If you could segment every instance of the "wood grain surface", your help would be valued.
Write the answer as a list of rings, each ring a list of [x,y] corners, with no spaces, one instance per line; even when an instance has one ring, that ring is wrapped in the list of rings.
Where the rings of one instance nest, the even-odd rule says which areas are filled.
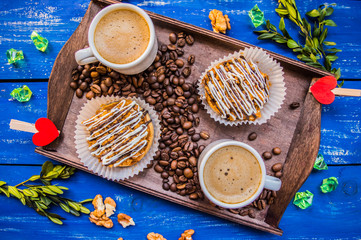
[[[201,120],[200,129],[213,129],[210,139],[204,145],[219,139],[232,139],[247,143],[247,135],[252,132],[258,132],[258,140],[248,143],[260,153],[268,151],[277,145],[283,150],[280,155],[265,162],[268,175],[273,173],[270,168],[276,163],[285,163],[287,153],[293,161],[288,163],[287,172],[282,179],[284,179],[282,190],[284,196],[272,206],[271,216],[267,213],[268,207],[261,211],[256,211],[256,219],[245,217],[212,207],[207,201],[194,201],[171,192],[162,190],[161,177],[152,169],[145,171],[138,175],[120,183],[179,204],[262,230],[280,235],[282,232],[277,227],[283,213],[289,203],[290,199],[306,179],[312,169],[313,161],[318,151],[320,136],[320,106],[308,92],[311,77],[320,74],[325,75],[329,74],[276,54],[269,54],[280,63],[284,73],[285,83],[287,88],[285,102],[280,110],[264,125],[244,125],[236,127],[228,127],[218,124],[209,117],[204,110],[198,114]],[[91,21],[100,8],[97,3],[91,3],[80,25],[61,51],[54,64],[54,69],[49,80],[48,103],[48,118],[53,121],[61,132],[61,136],[54,142],[44,148],[37,148],[36,152],[61,162],[78,167],[83,170],[87,170],[78,159],[74,145],[74,135],[75,123],[80,110],[86,101],[85,97],[79,99],[75,97],[71,100],[72,94],[71,90],[58,87],[65,83],[68,84],[72,81],[71,77],[60,77],[59,73],[60,69],[70,71],[76,67],[75,63],[68,60],[69,56],[87,43],[85,38],[76,38],[81,33],[86,32]],[[179,21],[148,12],[154,23],[157,37],[159,44],[168,43],[169,32],[176,32],[185,31],[192,34],[196,40],[193,45],[184,47],[185,54],[183,58],[187,57],[187,52],[192,52],[197,60],[191,67],[192,75],[186,80],[195,83],[211,62],[250,45]],[[308,152],[296,150],[296,144],[305,144],[309,148]],[[296,110],[291,110],[288,105],[293,102],[301,102],[301,107]],[[118,2],[113,0],[101,1],[107,3]],[[301,115],[301,123],[296,128]],[[292,168],[298,164],[303,167]],[[305,165],[303,159],[309,159]],[[294,147],[290,148],[292,139]],[[299,176],[296,182],[294,176]],[[293,136],[296,129],[296,137]]]

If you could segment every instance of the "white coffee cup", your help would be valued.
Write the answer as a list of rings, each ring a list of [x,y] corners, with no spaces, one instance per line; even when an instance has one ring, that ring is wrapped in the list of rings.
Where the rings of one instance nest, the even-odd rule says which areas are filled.
[[[88,35],[88,42],[90,47],[80,50],[75,53],[75,59],[79,65],[83,65],[98,61],[114,70],[124,74],[130,75],[139,73],[147,69],[153,62],[155,58],[157,53],[158,47],[157,39],[155,33],[155,29],[152,21],[145,11],[136,6],[130,4],[122,3],[118,3],[109,6],[100,11],[93,19],[89,28]],[[138,58],[130,63],[122,64],[116,64],[108,61],[101,56],[97,50],[95,46],[94,39],[94,33],[97,25],[103,16],[113,11],[120,10],[129,10],[135,12],[144,18],[147,23],[149,27],[150,35],[150,39],[147,47],[143,54]]]
[[[263,161],[260,155],[255,149],[248,145],[239,141],[224,139],[213,142],[206,147],[203,151],[198,160],[199,181],[203,192],[208,199],[215,204],[221,207],[226,208],[239,208],[244,207],[252,203],[262,192],[264,188],[277,191],[281,188],[281,180],[275,177],[270,176],[266,175],[266,169]],[[256,192],[249,198],[245,201],[233,204],[223,202],[218,200],[210,194],[208,190],[205,185],[204,178],[204,171],[205,165],[210,156],[217,150],[227,146],[238,146],[243,148],[249,151],[257,160],[261,168],[261,183],[258,188]]]

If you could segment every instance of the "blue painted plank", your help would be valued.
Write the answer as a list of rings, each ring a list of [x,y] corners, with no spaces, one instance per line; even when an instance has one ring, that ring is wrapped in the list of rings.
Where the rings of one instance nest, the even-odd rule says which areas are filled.
[[[5,164],[25,164],[29,163],[36,164],[42,164],[45,158],[34,153],[34,146],[31,141],[32,134],[10,130],[8,126],[10,119],[16,119],[31,122],[35,122],[38,118],[46,116],[47,83],[40,82],[40,83],[0,83],[0,102],[1,106],[9,106],[0,110],[0,134],[3,138],[0,142],[0,163]],[[361,98],[357,97],[337,97],[333,104],[323,107],[321,122],[321,141],[320,152],[324,154],[326,162],[330,164],[352,164],[361,163],[361,132],[360,128],[361,122]],[[20,103],[15,101],[9,102],[10,94],[13,88],[22,86],[23,84],[27,84],[32,90],[34,94],[32,99],[27,103]],[[346,81],[344,87],[351,88],[361,89],[361,81]]]
[[[19,0],[0,1],[0,79],[9,79],[48,78],[55,58],[63,45],[76,28],[86,10],[88,4],[88,0],[59,1]],[[209,11],[215,8],[221,10],[230,16],[232,28],[227,35],[287,56],[296,59],[296,55],[286,48],[267,41],[257,40],[257,35],[252,32],[254,30],[250,22],[247,11],[251,9],[256,2],[264,12],[267,18],[278,27],[279,18],[274,11],[277,5],[277,1],[268,1],[224,0],[216,1],[190,0],[186,1],[168,0],[159,0],[153,1],[143,0],[126,1],[148,10],[211,30],[211,26],[208,16]],[[339,26],[334,28],[329,27],[329,40],[338,43],[337,47],[344,51],[338,54],[340,58],[334,63],[335,67],[342,67],[342,77],[346,79],[361,79],[361,61],[359,57],[361,50],[361,45],[358,39],[361,37],[361,31],[358,26],[361,7],[361,1],[348,1],[336,0],[337,6],[332,18]],[[6,63],[5,51],[11,47],[23,50],[26,58],[25,64],[20,69]],[[48,53],[42,53],[35,49],[29,37],[33,30],[37,30],[41,34],[50,40],[50,48]],[[313,1],[298,1],[298,7],[302,14],[311,9],[316,8],[325,1],[315,0]],[[297,40],[297,33],[296,29],[290,22],[286,21],[287,27],[294,29],[291,33]]]
[[[98,227],[90,223],[86,216],[76,217],[61,211],[54,211],[66,217],[63,226],[59,226],[38,215],[26,206],[22,206],[18,200],[6,198],[4,195],[0,195],[0,239],[18,239],[20,233],[22,239],[31,239],[35,237],[42,239],[114,239],[121,237],[125,239],[145,239],[146,234],[153,231],[163,234],[168,239],[177,239],[184,230],[191,228],[197,231],[193,238],[198,240],[207,239],[281,239],[279,237],[214,217],[176,205],[136,191],[83,172],[77,172],[70,180],[58,181],[59,185],[66,186],[70,189],[65,195],[75,200],[80,200],[101,194],[105,197],[110,196],[117,202],[117,213],[123,212],[133,217],[136,225],[123,229],[116,221],[116,217],[113,215],[114,227],[110,230]],[[284,231],[283,239],[306,239],[311,238],[316,239],[320,238],[325,239],[359,239],[361,235],[361,223],[359,219],[361,212],[361,176],[357,173],[361,172],[361,166],[333,166],[327,171],[313,172],[300,190],[309,190],[314,193],[314,205],[305,210],[301,210],[290,204],[281,221],[280,226]],[[5,166],[0,166],[0,180],[4,180],[14,185],[39,172],[41,167]],[[339,187],[332,193],[324,194],[319,191],[319,186],[323,178],[332,176],[339,177]],[[91,203],[87,205],[92,210]]]
[[[10,129],[9,124],[11,119],[14,119],[23,121],[33,123],[40,117],[46,117],[47,99],[47,82],[41,82],[33,83],[29,82],[25,82],[21,83],[0,83],[0,134],[1,138],[0,143],[0,163],[15,164],[42,164],[46,158],[37,154],[34,152],[35,146],[32,142],[32,133],[22,132]],[[23,86],[25,84],[32,90],[33,94],[30,101],[22,103],[15,100],[10,101],[11,97],[10,94],[13,89]]]

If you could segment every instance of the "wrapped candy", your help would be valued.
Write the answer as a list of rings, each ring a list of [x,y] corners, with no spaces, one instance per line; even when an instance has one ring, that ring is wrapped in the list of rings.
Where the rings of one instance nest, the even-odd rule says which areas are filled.
[[[32,39],[34,44],[37,49],[43,52],[45,52],[48,46],[48,40],[45,38],[39,35],[37,32],[33,31],[31,35],[31,39]]]
[[[310,191],[306,190],[305,192],[297,192],[294,198],[293,204],[302,209],[305,209],[311,206],[313,201],[313,196],[314,196]]]
[[[327,170],[328,168],[327,164],[325,163],[323,155],[319,153],[317,156],[316,160],[314,164],[314,169],[321,170]]]
[[[23,59],[24,59],[23,51],[21,50],[19,51],[15,49],[12,48],[8,50],[7,49],[6,54],[8,62],[8,63],[13,64],[18,62],[22,60]]]
[[[320,188],[323,193],[328,193],[333,191],[337,188],[338,184],[338,181],[336,177],[332,177],[324,179],[323,178],[322,186],[321,184]]]
[[[25,85],[23,87],[19,88],[15,88],[10,94],[13,98],[20,102],[28,102],[30,99],[32,95],[32,91]]]
[[[252,22],[255,27],[256,28],[264,23],[265,19],[264,18],[264,13],[258,8],[257,4],[248,12],[249,16],[250,17]]]

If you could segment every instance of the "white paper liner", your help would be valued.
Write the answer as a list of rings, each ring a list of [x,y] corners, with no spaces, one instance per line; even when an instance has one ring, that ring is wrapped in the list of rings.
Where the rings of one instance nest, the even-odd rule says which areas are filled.
[[[88,169],[101,176],[109,180],[124,180],[133,176],[144,170],[150,162],[158,149],[158,141],[160,138],[160,122],[157,113],[144,101],[134,97],[125,99],[130,99],[138,103],[141,108],[147,110],[152,121],[154,130],[154,136],[151,148],[143,158],[133,166],[125,167],[109,167],[105,166],[95,157],[91,155],[86,138],[90,136],[90,132],[80,123],[94,116],[101,105],[120,100],[125,98],[110,96],[105,97],[99,97],[87,101],[81,109],[76,121],[75,140],[75,144],[76,152],[80,160]]]
[[[202,102],[208,114],[216,121],[222,124],[229,126],[235,126],[249,123],[250,124],[261,124],[265,123],[280,109],[282,104],[285,99],[286,93],[286,89],[283,74],[284,74],[283,69],[278,62],[269,56],[264,50],[257,48],[246,48],[242,51],[236,52],[218,60],[211,63],[209,67],[202,73],[197,83]],[[203,83],[202,85],[202,80],[208,71],[218,64],[225,61],[241,56],[242,54],[247,61],[251,60],[257,65],[261,72],[265,73],[269,76],[269,80],[271,84],[269,91],[269,97],[268,102],[265,103],[264,107],[260,110],[261,114],[261,118],[259,118],[254,121],[248,121],[250,120],[242,121],[241,120],[235,121],[230,121],[223,118],[212,109],[207,102],[205,95],[205,91]]]

